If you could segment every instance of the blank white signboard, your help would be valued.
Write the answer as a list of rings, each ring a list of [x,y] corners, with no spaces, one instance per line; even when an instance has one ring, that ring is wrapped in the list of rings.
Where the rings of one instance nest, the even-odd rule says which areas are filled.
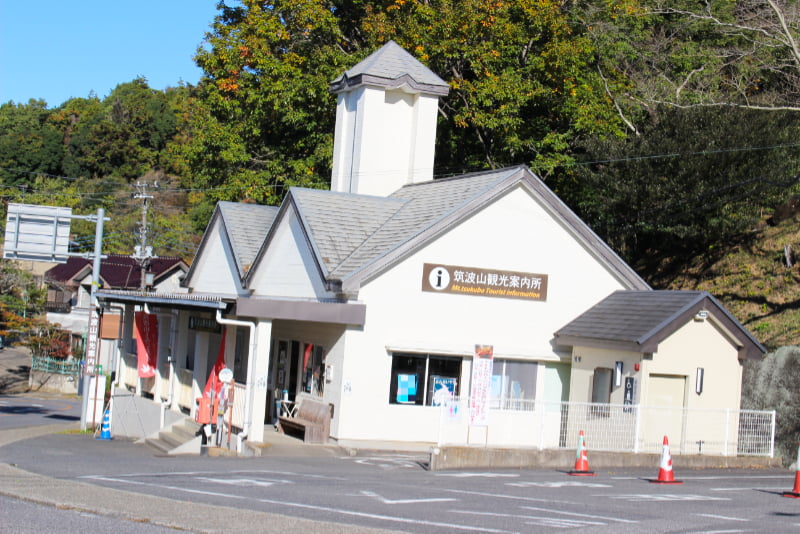
[[[7,259],[58,262],[62,263],[67,262],[71,219],[72,212],[71,208],[9,203],[8,208],[3,257]]]

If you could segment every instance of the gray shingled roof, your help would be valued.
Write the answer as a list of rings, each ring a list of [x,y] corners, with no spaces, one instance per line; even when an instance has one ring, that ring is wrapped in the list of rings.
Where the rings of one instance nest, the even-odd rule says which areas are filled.
[[[312,244],[325,269],[329,275],[369,238],[379,232],[381,227],[403,207],[403,201],[389,198],[298,188],[291,188],[290,196],[297,208],[297,212],[303,223],[313,237]]]
[[[221,201],[217,204],[217,209],[221,218],[226,232],[231,242],[235,262],[239,271],[239,276],[243,278],[253,262],[274,221],[279,209],[274,206],[267,206],[248,203],[240,203]]]
[[[497,171],[493,171],[408,185],[393,193],[389,198],[402,203],[402,207],[375,232],[366,239],[332,272],[333,276],[343,279],[403,244],[462,207],[470,201],[482,195],[517,172],[519,168],[510,168]]]
[[[418,92],[443,96],[449,93],[449,85],[394,41],[390,41],[330,83],[330,91],[334,93],[351,90],[362,85],[368,85],[389,88],[396,88],[406,85]]]
[[[662,290],[634,291],[626,290],[613,293],[560,329],[555,334],[557,342],[564,345],[609,346],[627,347],[632,351],[655,352],[660,342],[693,317],[697,312],[704,310],[711,314],[733,334],[741,345],[744,356],[758,357],[765,352],[764,348],[710,293],[703,291],[676,291]]]
[[[406,185],[387,198],[319,190],[291,188],[288,199],[295,207],[326,279],[340,282],[344,291],[356,291],[362,282],[374,276],[435,236],[445,231],[510,188],[523,183],[533,191],[550,210],[575,232],[576,238],[580,239],[631,288],[646,289],[648,285],[623,262],[548,189],[526,167],[520,166]]]

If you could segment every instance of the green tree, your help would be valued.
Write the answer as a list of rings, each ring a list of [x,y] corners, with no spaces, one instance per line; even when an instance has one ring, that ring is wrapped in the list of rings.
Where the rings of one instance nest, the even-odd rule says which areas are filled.
[[[451,92],[440,104],[439,144],[437,148],[437,172],[458,172],[466,167],[476,169],[526,163],[546,177],[556,166],[570,161],[570,142],[591,133],[618,134],[623,126],[594,67],[595,51],[592,42],[558,1],[447,0],[421,1],[396,0],[380,6],[370,5],[364,26],[371,49],[391,38],[413,53],[450,84]]]
[[[648,123],[641,125],[640,135],[623,139],[589,138],[579,146],[585,151],[575,173],[577,179],[565,192],[569,203],[577,208],[583,218],[628,261],[636,264],[654,283],[669,270],[668,259],[679,267],[696,257],[713,259],[718,251],[741,239],[754,227],[765,207],[773,208],[791,193],[800,191],[799,149],[795,143],[799,116],[793,112],[771,112],[725,107],[705,107],[682,109],[666,107],[657,109]]]
[[[61,133],[48,120],[51,114],[43,100],[32,100],[27,104],[15,104],[10,102],[0,106],[0,182],[6,186],[20,186],[30,182],[37,173],[56,174],[61,173],[61,163],[63,156],[63,146]]]
[[[184,132],[188,142],[182,147],[197,187],[213,189],[207,200],[249,198],[262,203],[279,203],[289,185],[325,187],[330,177],[335,100],[327,89],[330,81],[392,38],[451,84],[451,95],[441,101],[436,170],[439,174],[528,162],[544,175],[570,159],[570,140],[592,133],[620,134],[622,122],[593,66],[594,47],[558,1],[447,0],[407,1],[242,0],[235,8],[220,3],[220,14],[196,58],[205,73],[192,120]],[[208,206],[197,206],[206,215]]]
[[[618,103],[625,108],[625,101],[648,108],[661,104],[683,107],[694,106],[731,106],[770,110],[800,110],[800,46],[800,12],[795,1],[779,0],[615,0],[610,3],[613,9],[597,9],[599,2],[575,2],[585,25],[598,44],[600,68],[620,91],[615,93]]]

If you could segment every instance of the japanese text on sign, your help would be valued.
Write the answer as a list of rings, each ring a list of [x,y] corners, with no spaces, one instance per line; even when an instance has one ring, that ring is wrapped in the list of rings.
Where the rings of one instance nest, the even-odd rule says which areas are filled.
[[[422,290],[430,292],[456,293],[490,297],[511,298],[546,301],[548,276],[544,274],[536,274],[512,271],[490,270],[476,268],[424,263],[423,270]]]

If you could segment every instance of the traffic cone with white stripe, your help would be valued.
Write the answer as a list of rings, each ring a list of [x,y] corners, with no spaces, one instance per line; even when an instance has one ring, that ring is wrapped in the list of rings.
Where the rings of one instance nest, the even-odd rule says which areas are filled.
[[[105,411],[100,434],[96,439],[101,440],[111,440],[112,438],[110,430],[110,416],[109,411],[107,408]]]
[[[649,481],[653,483],[668,484],[682,484],[683,482],[674,479],[674,474],[672,465],[672,461],[669,448],[669,444],[667,436],[664,436],[658,478],[654,480]]]
[[[793,490],[789,492],[784,492],[783,495],[785,497],[796,498],[800,498],[800,446],[798,446],[798,452],[796,466],[794,485]]]
[[[595,473],[589,469],[586,443],[583,429],[580,430],[575,464],[574,469],[568,472],[569,475],[574,476],[595,476]]]

